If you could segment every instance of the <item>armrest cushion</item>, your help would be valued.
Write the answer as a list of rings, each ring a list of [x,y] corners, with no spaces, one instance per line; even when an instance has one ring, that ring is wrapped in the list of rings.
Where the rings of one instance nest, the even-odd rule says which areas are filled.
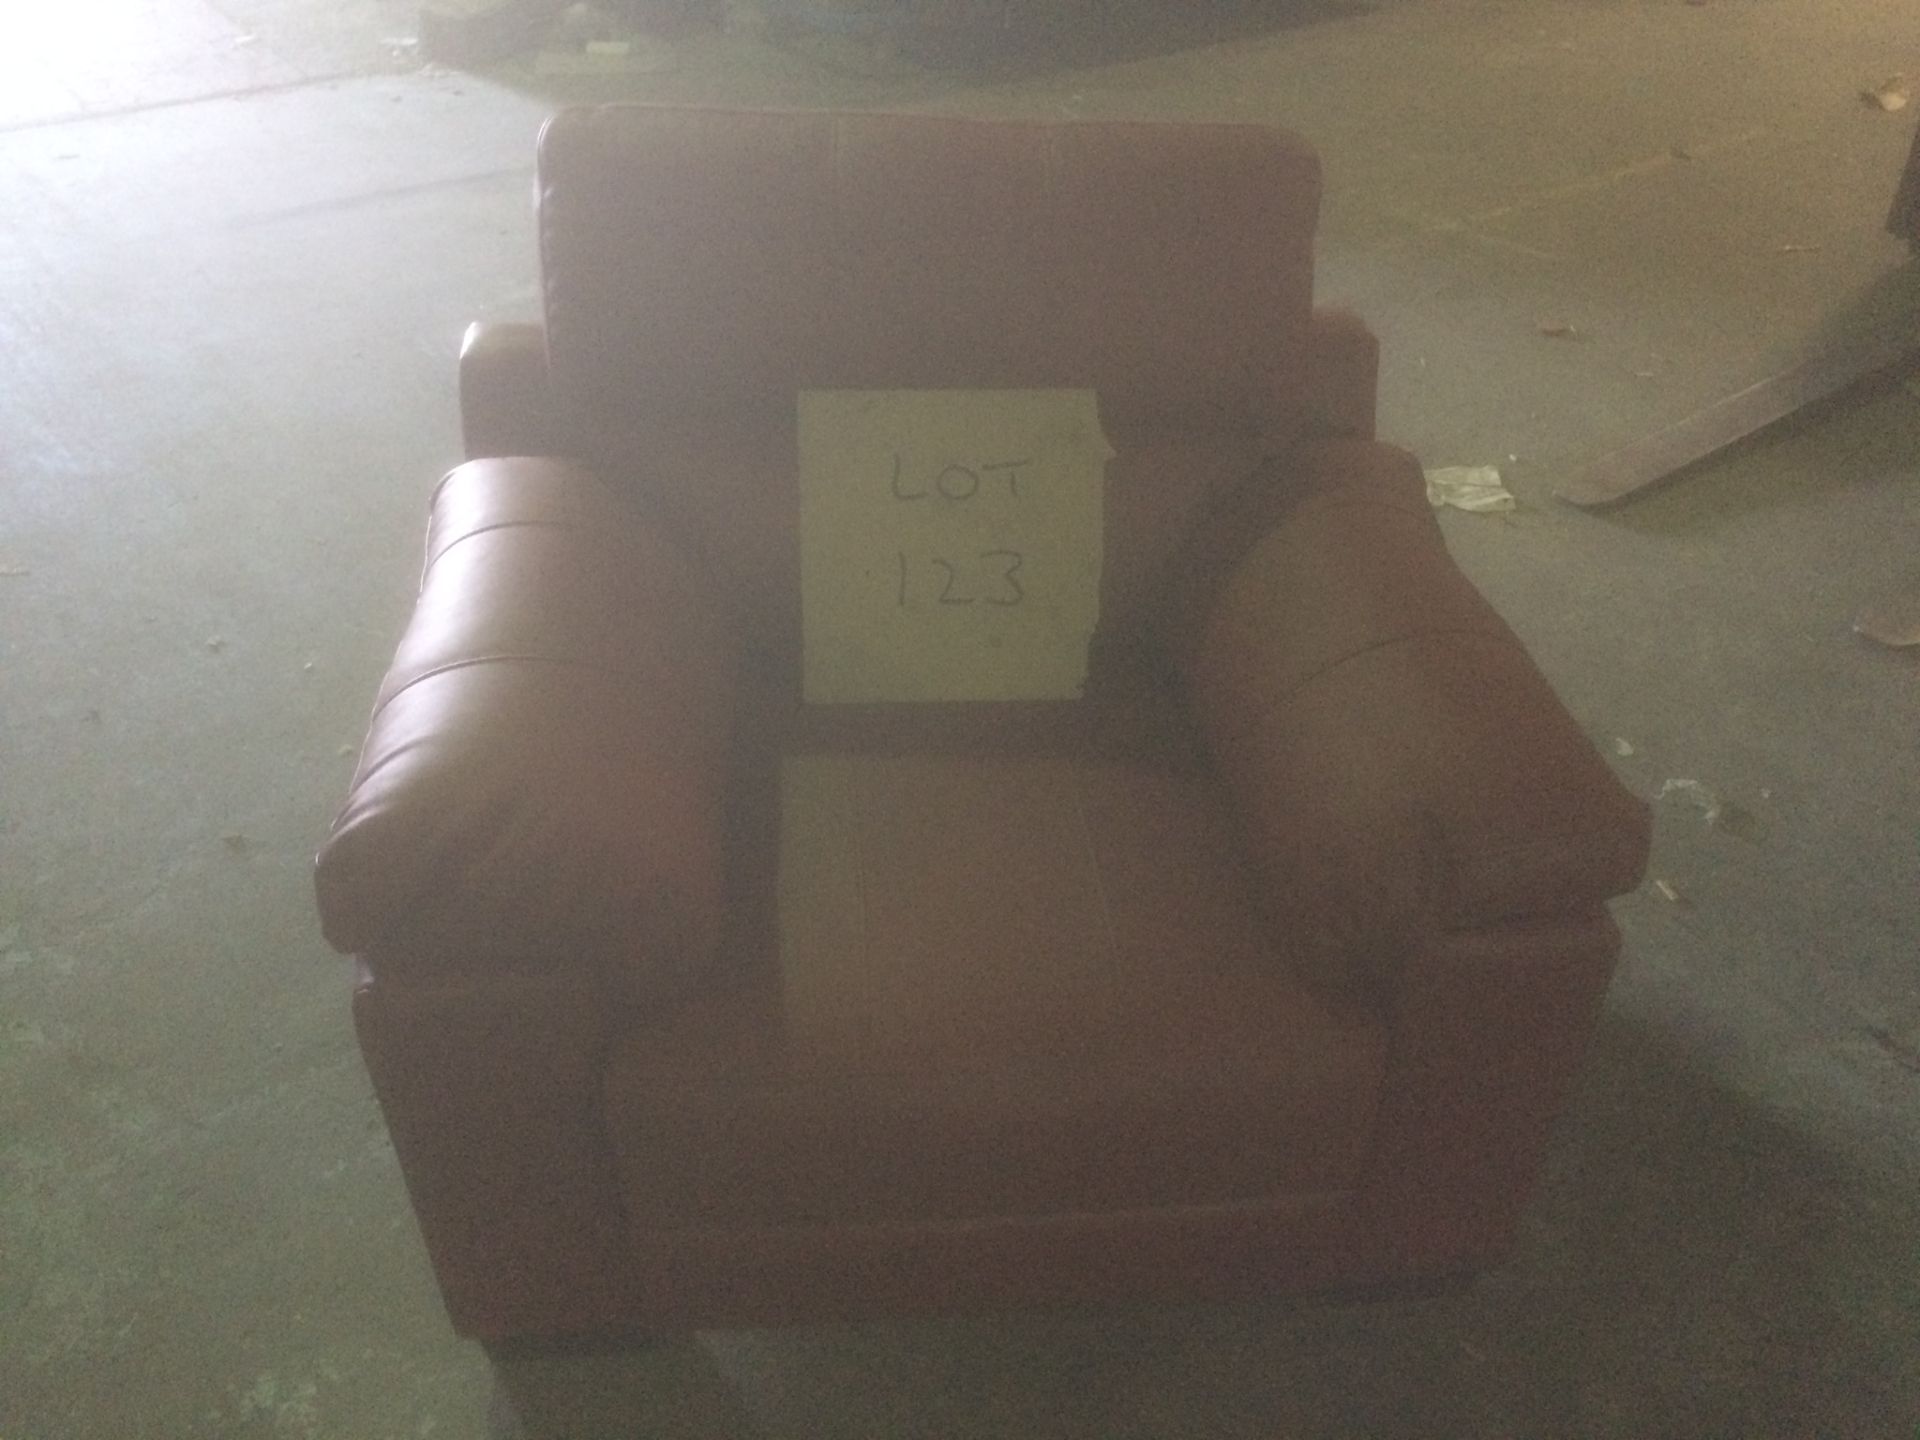
[[[1428,504],[1418,463],[1402,452],[1368,442],[1335,442],[1307,452],[1301,482],[1256,499],[1269,512],[1235,528],[1259,536],[1237,558],[1176,650],[1205,740],[1241,813],[1274,909],[1295,942],[1347,964],[1382,966],[1434,935],[1526,917],[1578,914],[1638,883],[1650,843],[1648,808],[1620,785],[1510,631],[1449,558]]]
[[[377,971],[432,971],[553,956],[606,967],[624,986],[651,994],[701,966],[716,947],[722,912],[722,801],[732,680],[732,645],[692,566],[583,468],[549,460],[492,460],[465,464],[444,479],[433,500],[425,574],[415,611],[381,691],[348,799],[317,859],[316,886],[325,935],[337,949],[378,957]]]

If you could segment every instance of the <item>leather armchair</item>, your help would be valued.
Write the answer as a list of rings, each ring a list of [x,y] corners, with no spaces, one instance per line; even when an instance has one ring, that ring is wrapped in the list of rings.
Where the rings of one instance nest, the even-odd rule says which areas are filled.
[[[1373,440],[1375,343],[1355,318],[1311,304],[1318,162],[1298,140],[1257,126],[1029,123],[607,107],[558,116],[540,141],[544,325],[474,328],[460,360],[467,461],[434,493],[423,587],[316,876],[325,935],[357,960],[354,1020],[453,1322],[483,1341],[777,1323],[890,1312],[1373,1287],[1465,1276],[1502,1256],[1600,1005],[1619,946],[1604,904],[1641,877],[1649,824],[1444,548],[1412,457]],[[801,701],[794,409],[801,388],[1091,387],[1110,441],[1100,616],[1084,695],[1073,701],[822,706]]]

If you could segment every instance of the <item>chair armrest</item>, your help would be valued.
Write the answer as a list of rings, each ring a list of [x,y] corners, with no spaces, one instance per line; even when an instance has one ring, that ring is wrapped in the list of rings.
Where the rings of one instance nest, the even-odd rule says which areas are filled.
[[[1436,938],[1408,954],[1389,1007],[1390,1047],[1373,1147],[1362,1187],[1382,1240],[1405,1270],[1432,1275],[1485,1269],[1509,1250],[1563,1106],[1586,1059],[1620,949],[1620,933],[1603,907],[1585,913],[1464,930]]]
[[[548,369],[545,328],[535,323],[473,323],[466,329],[459,353],[459,389],[464,454],[468,460],[514,456],[554,456],[568,453]]]
[[[632,1305],[619,1186],[601,1117],[606,1049],[630,1015],[607,1002],[606,988],[590,971],[555,969],[541,974],[496,971],[429,982],[377,979],[362,964],[351,1003],[356,1033],[448,1313],[461,1334],[487,1339],[612,1329]]]
[[[691,563],[582,467],[546,459],[469,462],[446,477],[433,498],[425,574],[413,616],[382,688],[347,801],[317,859],[316,888],[325,936],[338,949],[363,955],[380,978],[443,978],[479,968],[598,965],[630,997],[654,999],[704,966],[717,945],[722,915],[723,800],[732,686],[732,644]]]
[[[1639,883],[1651,832],[1647,807],[1619,784],[1510,631],[1447,555],[1413,457],[1373,442],[1339,441],[1304,450],[1296,483],[1264,485],[1227,529],[1255,537],[1214,556],[1226,574],[1173,645],[1204,740],[1238,806],[1276,920],[1309,964],[1333,966],[1340,981],[1381,980],[1413,950],[1447,933],[1523,919],[1581,914]]]
[[[1307,433],[1319,439],[1375,439],[1379,352],[1378,341],[1357,314],[1345,308],[1322,306],[1313,312],[1308,334],[1309,362],[1306,379]]]

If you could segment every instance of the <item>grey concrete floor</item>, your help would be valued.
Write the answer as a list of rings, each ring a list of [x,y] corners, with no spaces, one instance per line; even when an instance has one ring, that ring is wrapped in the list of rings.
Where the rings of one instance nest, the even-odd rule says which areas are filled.
[[[1661,802],[1653,886],[1618,904],[1630,949],[1516,1258],[1460,1296],[1376,1305],[1147,1309],[709,1336],[665,1356],[527,1371],[521,1387],[626,1408],[613,1434],[718,1434],[716,1385],[769,1437],[1898,1436],[1920,1424],[1920,659],[1849,634],[1856,606],[1920,574],[1920,397],[1878,383],[1615,513],[1583,514],[1549,498],[1569,468],[1756,378],[1809,345],[1912,303],[1915,268],[1878,228],[1913,122],[1860,104],[1858,89],[1920,62],[1911,0],[1223,0],[1219,7],[1127,5],[1101,36],[1049,56],[942,70],[850,45],[772,41],[752,28],[667,43],[653,74],[562,85],[519,63],[472,76],[415,67],[400,6],[315,0],[86,0],[46,19],[0,10],[0,1160],[0,1440],[480,1436],[490,1387],[483,1359],[446,1327],[346,1022],[344,966],[319,943],[307,873],[413,585],[425,493],[456,452],[452,353],[468,318],[530,313],[535,279],[528,190],[535,125],[561,99],[617,95],[1058,115],[1228,116],[1277,120],[1310,135],[1328,162],[1321,293],[1355,301],[1384,337],[1383,429],[1434,463],[1503,463],[1523,504],[1513,517],[1445,516],[1451,542],[1636,789],[1696,778],[1741,809],[1716,827],[1681,798]]]

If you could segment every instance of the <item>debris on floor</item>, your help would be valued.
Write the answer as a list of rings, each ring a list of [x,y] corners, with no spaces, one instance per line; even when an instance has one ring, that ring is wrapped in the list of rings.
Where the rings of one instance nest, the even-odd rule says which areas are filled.
[[[1665,879],[1655,878],[1652,883],[1654,890],[1670,903],[1679,904],[1688,903],[1685,897],[1675,886]]]
[[[1542,321],[1536,326],[1540,335],[1551,338],[1572,339],[1582,338],[1581,334],[1573,324],[1563,321]]]
[[[1745,840],[1758,841],[1766,838],[1770,828],[1768,822],[1743,806],[1726,800],[1716,791],[1699,780],[1690,778],[1675,778],[1664,781],[1654,798],[1657,803],[1676,796],[1698,810],[1707,826]]]
[[[419,55],[445,65],[476,65],[528,55],[536,70],[549,75],[633,75],[672,67],[672,55],[660,45],[660,36],[683,35],[694,29],[714,29],[720,22],[720,0],[607,0],[607,4],[575,4],[562,10],[558,0],[427,0],[420,10]],[[626,50],[588,50],[589,44],[613,44],[628,43]]]
[[[1895,74],[1882,81],[1878,85],[1862,90],[1859,95],[1863,103],[1889,113],[1897,112],[1907,107],[1911,100],[1911,92],[1903,74]]]
[[[1517,500],[1504,486],[1498,466],[1467,466],[1430,469],[1425,472],[1427,498],[1434,507],[1448,506],[1472,513],[1510,512],[1517,508]]]
[[[1882,645],[1898,648],[1920,645],[1920,580],[1916,580],[1864,608],[1853,618],[1852,627],[1855,632]]]
[[[627,75],[661,73],[675,68],[675,57],[671,47],[657,38],[639,33],[629,19],[590,3],[576,3],[565,8],[533,60],[534,73],[544,76],[585,75]]]
[[[1783,243],[1777,247],[1778,253],[1787,254],[1814,253],[1821,251],[1824,247],[1818,244]]]
[[[1624,758],[1632,756],[1636,753],[1636,748],[1630,741],[1623,737],[1615,737],[1613,742],[1616,755]]]
[[[543,76],[580,75],[631,75],[664,73],[675,68],[675,58],[670,50],[654,42],[636,39],[588,42],[578,49],[540,51],[533,59],[534,73]]]
[[[1711,826],[1721,818],[1724,808],[1723,803],[1717,793],[1697,779],[1685,778],[1664,780],[1655,797],[1656,801],[1666,800],[1669,796],[1678,795],[1700,810],[1706,822]]]
[[[582,0],[566,7],[560,14],[555,26],[554,40],[560,44],[579,46],[596,41],[603,41],[615,38],[620,29],[620,21],[612,12]]]

